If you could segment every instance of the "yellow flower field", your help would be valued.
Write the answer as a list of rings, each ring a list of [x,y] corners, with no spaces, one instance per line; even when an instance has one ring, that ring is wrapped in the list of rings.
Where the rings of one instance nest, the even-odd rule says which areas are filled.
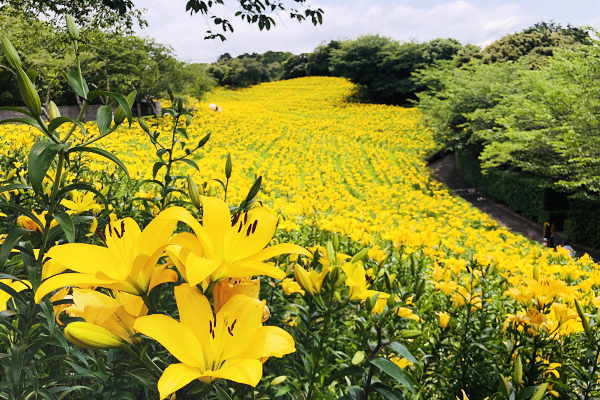
[[[264,84],[240,91],[218,90],[199,106],[189,127],[190,143],[196,142],[209,132],[213,134],[201,157],[194,160],[200,168],[199,172],[190,167],[178,172],[192,175],[196,182],[208,182],[213,193],[219,194],[220,185],[211,179],[224,179],[225,158],[230,152],[233,162],[232,187],[227,199],[234,204],[243,198],[256,176],[263,175],[263,187],[260,199],[281,215],[280,228],[291,231],[303,224],[315,225],[322,229],[348,236],[353,240],[376,246],[382,239],[391,241],[407,255],[418,249],[457,273],[466,266],[460,259],[472,256],[484,264],[494,260],[512,284],[517,285],[521,275],[531,276],[534,264],[539,264],[541,273],[575,281],[587,290],[600,281],[597,264],[586,256],[576,262],[566,255],[549,250],[505,229],[458,197],[454,196],[431,176],[425,157],[436,150],[428,130],[418,126],[419,116],[415,109],[386,106],[348,103],[345,99],[354,87],[344,79],[312,77]],[[152,163],[158,159],[141,129],[136,126],[122,129],[102,141],[102,146],[119,156],[134,178],[152,179]],[[1,126],[0,131],[6,139],[2,152],[6,155],[32,142],[32,128]],[[98,170],[108,168],[105,159],[97,158],[91,166]],[[209,111],[211,101],[222,107],[223,113]],[[98,134],[95,124],[87,123],[88,135]],[[166,132],[172,126],[166,120],[159,122]]]

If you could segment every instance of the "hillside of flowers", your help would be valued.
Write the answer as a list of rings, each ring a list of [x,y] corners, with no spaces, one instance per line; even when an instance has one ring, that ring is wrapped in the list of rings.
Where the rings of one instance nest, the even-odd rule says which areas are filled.
[[[85,96],[111,96],[120,109],[101,108],[96,122],[83,124],[52,113],[50,124],[37,119],[35,96],[23,89],[30,118],[0,125],[2,244],[0,251],[0,358],[3,399],[43,398],[296,399],[591,399],[600,396],[598,326],[600,267],[588,257],[572,258],[565,249],[549,250],[503,228],[436,181],[424,159],[436,151],[430,130],[422,126],[416,109],[348,102],[355,87],[344,79],[314,77],[267,83],[237,91],[217,90],[191,111],[191,103],[170,94],[159,118],[133,119],[130,96],[85,91],[82,79],[70,85]],[[18,84],[28,87],[23,71]]]

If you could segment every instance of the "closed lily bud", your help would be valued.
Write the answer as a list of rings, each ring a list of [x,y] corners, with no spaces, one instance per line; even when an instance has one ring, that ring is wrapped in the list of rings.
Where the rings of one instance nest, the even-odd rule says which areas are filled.
[[[508,384],[508,382],[505,377],[501,374],[500,375],[499,390],[505,397],[507,400],[510,396],[510,390]]]
[[[366,356],[364,352],[362,351],[357,351],[353,357],[351,363],[353,365],[357,365],[361,364],[364,360]]]
[[[335,262],[335,252],[334,247],[331,241],[328,241],[326,244],[326,249],[327,257],[329,261],[329,262],[332,266]]]
[[[340,292],[336,291],[334,291],[333,295],[337,302],[341,302],[342,300]]]
[[[580,318],[585,332],[590,340],[591,341],[592,340],[591,329],[589,323],[589,321],[581,305],[577,299],[575,299],[575,304],[577,312]]]
[[[393,295],[389,297],[387,301],[387,304],[390,309],[394,307],[396,303],[395,296],[393,296]]]
[[[125,113],[121,106],[119,106],[116,111],[114,115],[114,121],[116,125],[122,124],[126,117]],[[126,98],[127,101],[130,107],[132,106],[135,100],[137,93],[137,91],[132,91]]]
[[[77,346],[89,349],[111,349],[120,347],[124,345],[119,337],[105,328],[90,323],[82,322],[72,322],[65,328],[64,333],[68,340]]]
[[[232,162],[230,154],[228,154],[226,162],[225,171],[225,175],[228,180],[231,176],[232,172]]]
[[[330,273],[330,279],[331,283],[335,285],[337,282],[340,276],[340,268],[336,266],[336,267],[333,268]]]
[[[72,16],[68,13],[66,17],[67,28],[69,35],[72,40],[79,40],[79,31]]]
[[[36,116],[41,115],[41,104],[39,96],[33,84],[27,75],[21,67],[16,70],[18,83],[22,98],[30,112]]]
[[[537,265],[535,265],[533,269],[533,278],[539,281],[539,266]]]
[[[61,115],[56,104],[52,101],[50,101],[49,108],[49,113],[50,121],[54,120],[56,118],[60,117]]]
[[[272,380],[270,385],[273,386],[275,386],[284,382],[287,378],[287,376],[278,376]]]
[[[358,253],[352,257],[351,262],[352,263],[358,262],[359,261],[363,259],[368,253],[368,248],[364,248]]]
[[[143,130],[147,133],[150,133],[149,127],[148,126],[144,120],[140,118],[137,118],[138,123]]]
[[[191,202],[198,209],[202,208],[201,207],[201,203],[200,196],[198,189],[191,176],[187,175],[188,194]]]
[[[15,175],[17,171],[17,169],[15,168],[11,170],[7,175],[6,180],[12,179]]]
[[[333,236],[333,247],[336,252],[339,251],[339,235],[335,234]]]
[[[302,267],[298,263],[294,267],[294,273],[295,279],[302,288],[306,292],[311,295],[315,295],[317,291],[309,276],[308,272]]]
[[[10,66],[15,70],[22,68],[22,64],[19,56],[16,50],[10,41],[6,36],[2,36],[2,45],[4,52],[4,54]]]
[[[365,308],[366,308],[368,312],[371,312],[373,309],[376,301],[375,299],[375,303],[371,298],[368,297],[365,301]]]
[[[415,338],[421,335],[422,333],[422,331],[416,329],[413,329],[409,330],[405,330],[401,331],[400,336],[401,337],[405,339],[410,339]]]
[[[523,375],[522,360],[520,355],[518,355],[515,364],[514,373],[515,385],[517,386],[521,383]]]

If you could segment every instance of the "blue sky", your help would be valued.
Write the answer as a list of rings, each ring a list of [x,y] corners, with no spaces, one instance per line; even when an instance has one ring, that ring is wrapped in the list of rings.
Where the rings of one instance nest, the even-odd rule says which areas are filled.
[[[179,58],[191,62],[214,62],[220,54],[227,52],[234,56],[245,52],[288,51],[297,54],[311,51],[322,42],[337,39],[352,38],[366,34],[379,34],[401,40],[429,40],[440,37],[453,37],[464,44],[471,43],[484,46],[508,33],[519,31],[540,21],[554,20],[565,25],[569,22],[574,25],[589,25],[600,28],[600,0],[523,0],[517,1],[495,0],[419,0],[307,0],[311,6],[320,7],[325,11],[323,25],[315,27],[307,21],[301,24],[282,16],[275,16],[277,26],[270,31],[260,32],[257,27],[249,25],[233,16],[239,6],[236,0],[226,0],[226,6],[214,6],[215,13],[228,18],[234,22],[234,32],[227,35],[227,41],[214,40],[208,41],[203,40],[206,30],[216,28],[202,15],[191,16],[185,13],[186,0],[135,0],[136,7],[148,9],[145,16],[150,26],[138,32],[174,48]]]

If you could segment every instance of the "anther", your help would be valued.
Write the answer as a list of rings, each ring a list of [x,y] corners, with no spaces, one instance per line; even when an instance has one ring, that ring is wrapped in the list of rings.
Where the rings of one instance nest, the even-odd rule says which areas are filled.
[[[238,233],[240,233],[242,229],[243,225],[241,222],[238,229]]]
[[[235,226],[235,225],[238,221],[239,220],[240,212],[238,211],[234,216],[232,221],[232,225],[231,225],[232,227]]]
[[[255,220],[252,226],[252,233],[254,233],[256,229],[258,220]]]
[[[121,223],[121,238],[124,235],[125,231],[125,227],[124,220],[122,220]]]
[[[247,211],[244,216],[244,225],[248,224],[247,223],[248,215]]]
[[[108,231],[110,236],[112,237],[112,229],[110,221],[108,224]]]
[[[249,236],[251,232],[252,228],[252,226],[248,226],[247,233],[246,231],[246,236]]]

